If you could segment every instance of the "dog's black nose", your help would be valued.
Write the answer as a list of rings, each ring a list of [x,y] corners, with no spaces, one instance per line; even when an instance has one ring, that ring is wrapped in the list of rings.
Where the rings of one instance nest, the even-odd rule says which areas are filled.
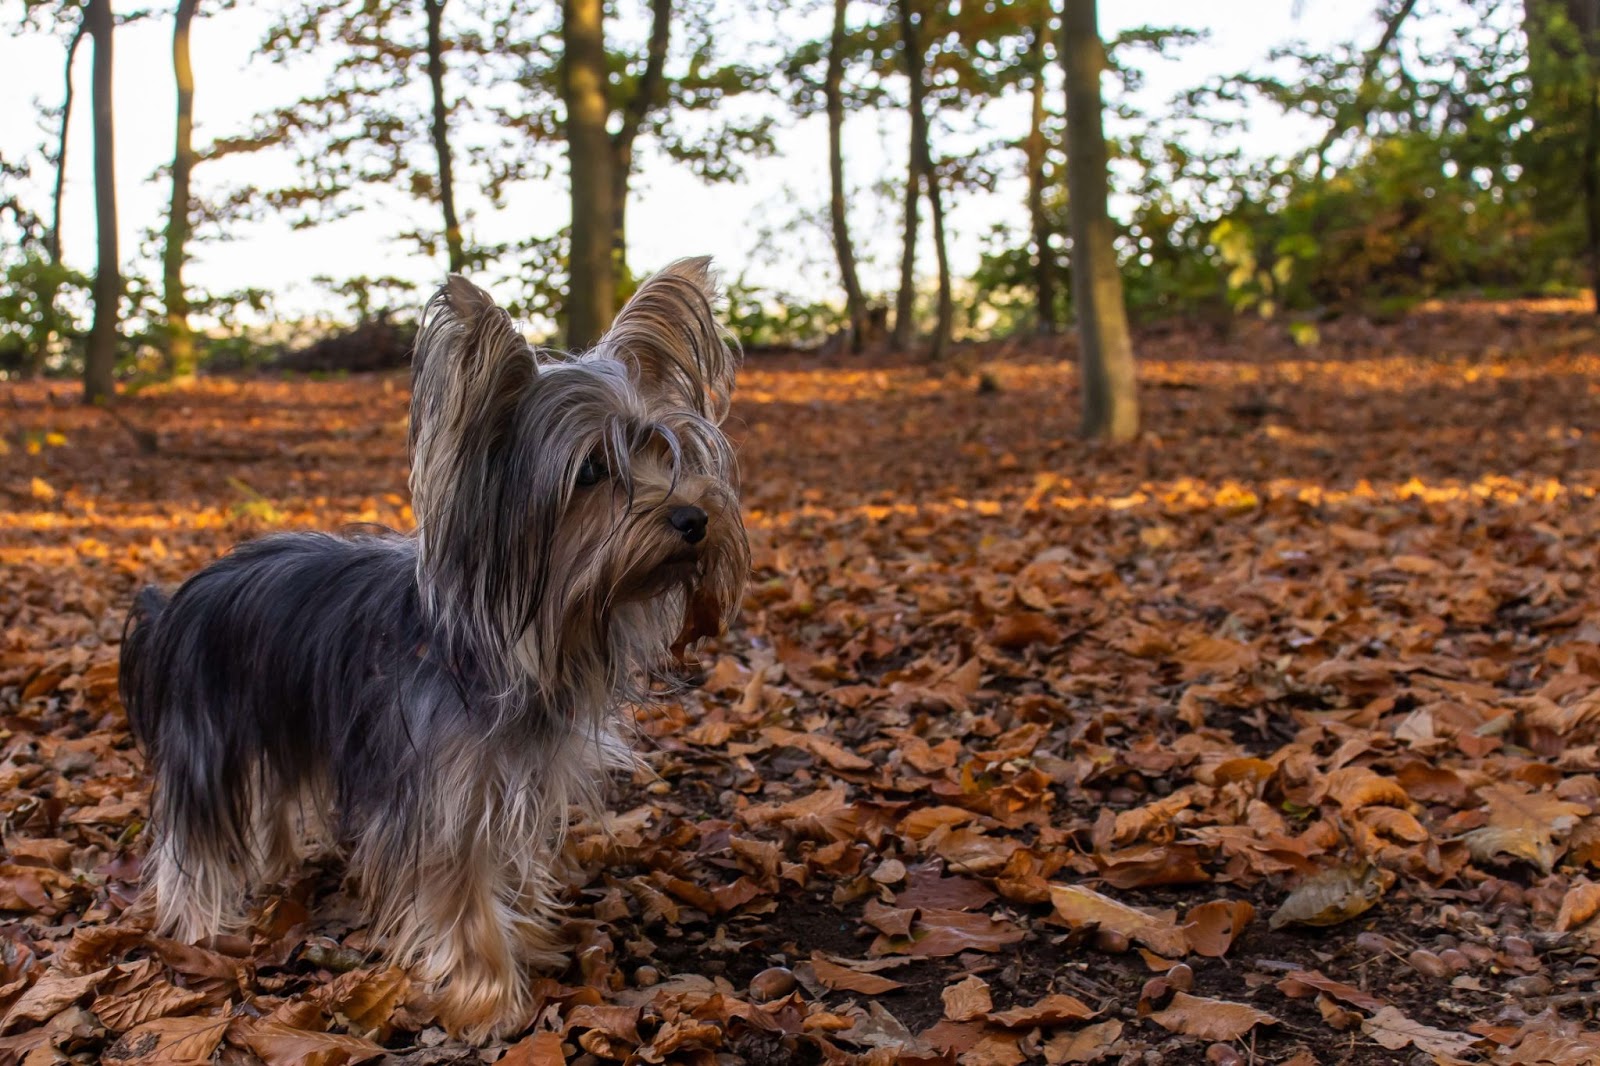
[[[707,513],[701,508],[694,506],[684,506],[673,509],[668,515],[668,519],[673,528],[679,531],[687,542],[694,544],[704,539],[708,518]]]

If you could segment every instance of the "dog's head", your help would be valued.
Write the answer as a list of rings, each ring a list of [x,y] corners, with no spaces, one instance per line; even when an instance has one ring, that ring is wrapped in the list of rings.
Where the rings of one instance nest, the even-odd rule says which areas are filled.
[[[486,667],[553,689],[591,683],[617,684],[659,662],[679,629],[692,637],[720,628],[737,609],[748,564],[748,547],[739,510],[732,450],[720,427],[728,408],[739,358],[715,320],[709,259],[679,260],[643,283],[594,350],[572,355],[535,352],[486,293],[456,275],[429,302],[414,353],[410,436],[412,496],[419,537],[418,572],[426,609]]]

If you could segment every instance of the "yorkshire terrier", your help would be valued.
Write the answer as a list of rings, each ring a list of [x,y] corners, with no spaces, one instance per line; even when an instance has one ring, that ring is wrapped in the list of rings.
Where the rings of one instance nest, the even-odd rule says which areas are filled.
[[[415,532],[285,533],[245,543],[183,584],[170,599],[147,587],[131,612],[121,658],[121,695],[153,775],[152,829],[144,876],[158,929],[189,942],[239,927],[250,892],[285,877],[300,860],[309,824],[341,853],[387,955],[438,989],[439,1015],[454,1032],[476,1039],[513,1032],[530,1021],[525,963],[556,964],[557,859],[572,805],[595,810],[611,772],[634,766],[624,708],[659,693],[675,649],[719,631],[737,609],[749,562],[731,447],[723,432],[739,356],[715,320],[709,259],[680,260],[644,282],[594,350],[570,355],[533,350],[486,293],[456,275],[428,303],[414,350],[409,446]]]

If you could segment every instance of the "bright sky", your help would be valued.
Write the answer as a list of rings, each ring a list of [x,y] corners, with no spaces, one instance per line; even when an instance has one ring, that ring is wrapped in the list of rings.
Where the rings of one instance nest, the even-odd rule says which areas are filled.
[[[823,211],[827,200],[826,127],[820,118],[787,124],[779,136],[780,156],[750,164],[745,184],[708,186],[660,156],[645,156],[629,206],[630,262],[641,273],[682,255],[711,253],[729,275],[805,296],[828,296],[836,286],[824,232],[815,226],[791,233],[772,232],[799,214]],[[199,244],[187,277],[214,292],[255,286],[275,291],[280,313],[335,309],[342,303],[310,280],[314,276],[396,275],[431,288],[445,268],[391,235],[416,223],[436,229],[433,210],[396,194],[373,191],[366,211],[325,227],[296,231],[277,221],[239,225],[230,241]],[[1103,36],[1136,25],[1178,25],[1209,30],[1209,41],[1183,50],[1178,62],[1150,59],[1139,102],[1157,110],[1177,91],[1261,63],[1271,48],[1290,39],[1372,44],[1380,33],[1369,2],[1230,0],[1227,4],[1197,5],[1191,0],[1125,0],[1100,4]],[[116,163],[123,258],[146,255],[144,271],[154,277],[160,248],[146,236],[163,225],[170,187],[157,173],[172,157],[174,95],[170,62],[171,20],[163,16],[118,28],[115,56]],[[254,53],[267,19],[263,4],[250,4],[196,21],[192,36],[196,80],[196,145],[245,130],[253,115],[301,95],[307,74],[279,68]],[[34,162],[33,209],[48,214],[48,169],[35,150],[49,138],[31,102],[60,103],[63,43],[42,35],[0,37],[0,62],[12,97],[0,111],[0,155],[11,162],[28,155]],[[91,272],[95,262],[89,110],[90,46],[79,54],[63,228],[68,264]],[[479,217],[468,227],[485,239],[549,233],[562,227],[568,210],[563,170],[517,189],[504,212],[492,213],[474,189],[457,195]],[[958,198],[950,213],[951,258],[958,277],[976,267],[983,237],[996,221],[1025,226],[1021,180],[1012,180],[992,194],[971,193]],[[846,180],[863,188],[903,167],[905,134],[902,115],[852,116],[846,130]],[[852,221],[866,254],[865,283],[877,290],[891,287],[898,262],[898,206],[864,194],[853,199]],[[201,195],[235,181],[289,179],[287,159],[260,155],[200,166],[195,189]],[[1315,134],[1262,108],[1245,137],[1264,154],[1314,138]],[[1025,129],[1025,103],[1018,99],[966,121],[986,139],[1017,136]],[[16,24],[18,0],[0,0],[0,24]],[[766,17],[753,15],[739,28],[764,33]],[[126,14],[140,5],[120,0],[113,7]],[[930,247],[918,259],[931,272]],[[851,18],[867,17],[865,4]]]

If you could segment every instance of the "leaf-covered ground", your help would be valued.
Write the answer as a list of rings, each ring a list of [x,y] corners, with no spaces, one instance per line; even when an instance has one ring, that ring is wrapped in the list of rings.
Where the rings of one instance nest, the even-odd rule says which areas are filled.
[[[1320,348],[1298,351],[1265,327],[1225,337],[1176,329],[1141,340],[1146,437],[1114,452],[1075,439],[1075,377],[1052,350],[986,350],[946,377],[907,363],[756,359],[734,412],[756,566],[740,625],[704,658],[703,686],[639,717],[658,778],[619,783],[609,835],[581,829],[572,846],[569,969],[541,976],[532,1031],[481,1053],[448,1040],[403,973],[379,966],[330,865],[261,899],[252,934],[192,947],[152,938],[124,914],[135,895],[146,790],[113,684],[123,610],[139,582],[175,582],[243,538],[274,528],[406,523],[403,376],[331,381],[217,381],[125,399],[124,420],[157,436],[153,454],[108,415],[72,407],[66,385],[4,386],[0,403],[0,815],[0,1062],[448,1063],[659,1062],[1580,1063],[1600,1061],[1600,572],[1600,342],[1590,320],[1558,305],[1451,307],[1391,325],[1327,324]]]

